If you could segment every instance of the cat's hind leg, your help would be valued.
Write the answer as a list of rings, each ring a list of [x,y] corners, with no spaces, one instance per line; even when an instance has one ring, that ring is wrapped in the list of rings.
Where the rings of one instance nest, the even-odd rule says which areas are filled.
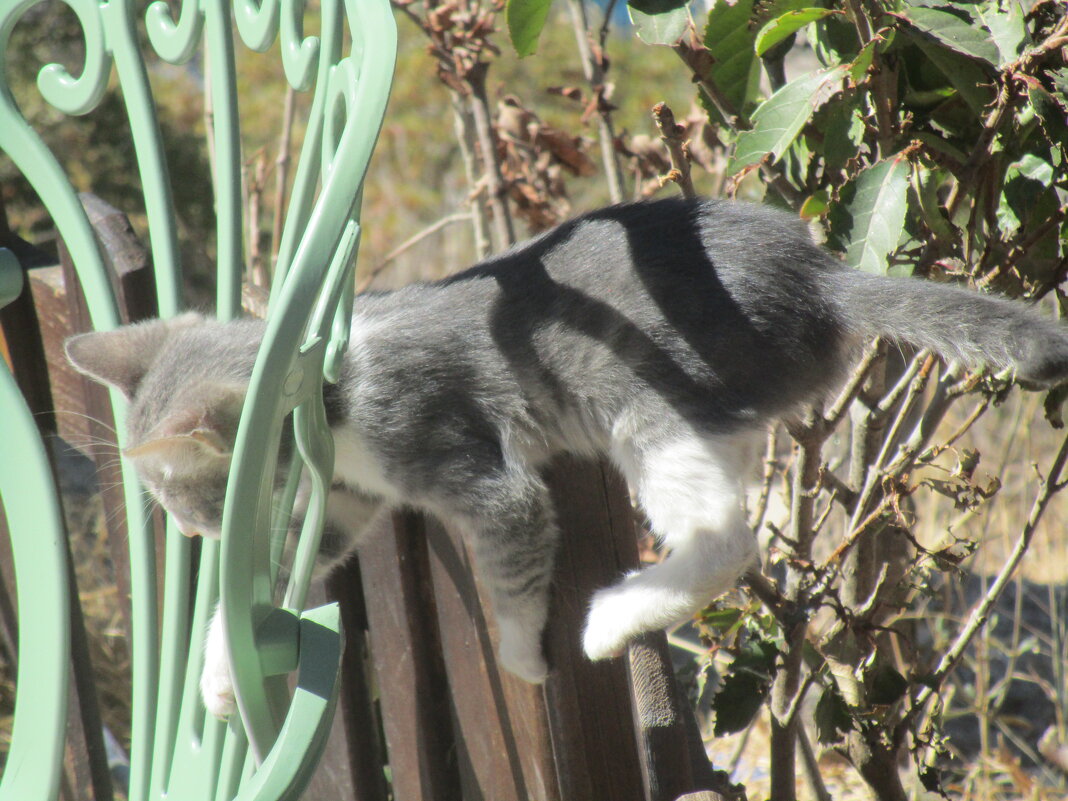
[[[631,441],[619,442],[613,450],[613,459],[622,468],[655,532],[669,552],[662,562],[631,574],[594,595],[583,636],[583,649],[591,659],[601,659],[620,654],[629,640],[642,633],[660,629],[691,616],[718,595],[728,591],[757,557],[756,537],[746,522],[743,509],[743,484],[749,461],[751,435],[701,435],[689,433],[642,445]]]
[[[489,593],[499,632],[499,657],[502,667],[529,682],[540,683],[546,679],[549,670],[542,650],[542,633],[546,622],[553,565],[558,538],[558,531],[548,490],[535,474],[522,474],[517,472],[478,482],[478,504],[468,503],[458,515],[454,509],[450,516],[462,520],[469,531],[478,573]]]

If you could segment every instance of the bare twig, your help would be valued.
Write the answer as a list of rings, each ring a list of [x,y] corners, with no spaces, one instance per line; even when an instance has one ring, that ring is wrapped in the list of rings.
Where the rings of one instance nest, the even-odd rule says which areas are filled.
[[[801,678],[804,671],[804,646],[807,621],[800,619],[784,630],[783,663],[773,682],[770,701],[771,719],[771,798],[775,801],[793,801],[796,797],[796,740],[798,723],[794,714],[799,700],[807,687]],[[788,428],[797,443],[797,457],[794,465],[789,536],[793,541],[795,559],[811,563],[815,520],[815,504],[819,493],[823,445],[828,432],[823,424],[823,417],[813,411],[806,420],[789,424]],[[807,595],[797,572],[790,572],[785,599],[794,604],[801,603]]]
[[[846,384],[825,415],[825,424],[832,429],[837,426],[853,401],[859,393],[872,368],[884,352],[884,344],[881,338],[875,338],[867,347],[859,362],[858,362]]]
[[[459,146],[468,186],[473,190],[479,180],[475,157],[475,140],[473,119],[463,96],[450,88],[451,100],[453,111],[455,135]],[[479,259],[483,259],[491,253],[492,249],[487,229],[488,225],[483,199],[472,191],[468,200],[475,243],[475,250]]]
[[[444,228],[455,223],[470,220],[472,216],[472,212],[458,212],[442,218],[406,240],[388,254],[362,277],[356,287],[357,292],[365,291],[375,279],[398,257],[415,245]]]
[[[661,178],[661,182],[672,181],[678,184],[685,197],[695,197],[696,193],[691,178],[690,159],[688,151],[688,141],[684,140],[685,129],[676,123],[673,112],[663,101],[653,106],[653,116],[659,130],[661,138],[665,143],[669,151],[672,167],[668,175]]]
[[[913,383],[916,376],[922,369],[928,373],[933,368],[934,360],[929,350],[925,349],[916,353],[906,369],[895,385],[879,402],[876,409],[879,414],[888,414],[906,392],[910,392],[910,398],[916,396],[917,386]],[[918,389],[922,391],[922,385]]]
[[[568,6],[585,77],[594,95],[592,103],[596,104],[599,140],[610,199],[615,203],[623,202],[623,179],[621,166],[616,148],[611,112],[605,101],[605,71],[603,54],[610,18],[607,9],[602,25],[598,50],[596,54],[591,46],[591,35],[584,0],[568,0]]]
[[[276,170],[275,192],[271,236],[271,263],[273,272],[278,254],[284,220],[285,199],[288,187],[288,177],[291,160],[292,130],[295,111],[295,90],[287,83],[283,114],[283,126],[279,141],[279,149],[275,160]]]
[[[513,223],[507,200],[505,184],[497,151],[496,140],[492,125],[488,99],[485,86],[486,64],[479,64],[469,72],[466,80],[470,88],[469,102],[483,168],[483,175],[488,195],[495,250],[504,250],[516,241]]]
[[[801,751],[805,773],[817,801],[832,801],[832,797],[822,779],[818,760],[805,727],[801,725],[798,729],[798,743]]]
[[[767,434],[765,450],[763,461],[763,473],[760,492],[750,526],[755,531],[759,531],[764,521],[770,496],[771,485],[777,470],[778,462],[776,457],[777,437],[777,427],[771,427]]]
[[[260,148],[243,167],[244,188],[246,196],[245,203],[247,210],[247,281],[255,286],[266,287],[270,285],[270,276],[261,247],[261,209],[266,182],[266,161],[264,151]]]
[[[968,646],[977,633],[986,623],[1002,592],[1012,578],[1019,564],[1030,545],[1039,523],[1046,510],[1051,499],[1068,485],[1068,479],[1061,481],[1060,477],[1068,460],[1068,436],[1066,436],[1039,489],[1027,520],[1005,564],[999,572],[982,599],[972,612],[967,622],[918,691],[909,710],[898,725],[898,729],[901,733],[922,711],[945,679],[961,660]]]

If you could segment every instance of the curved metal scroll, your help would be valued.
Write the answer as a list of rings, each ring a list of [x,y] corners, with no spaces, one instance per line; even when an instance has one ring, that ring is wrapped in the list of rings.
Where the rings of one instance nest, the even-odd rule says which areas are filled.
[[[281,64],[290,86],[314,93],[281,241],[264,339],[241,420],[225,506],[222,543],[204,542],[193,603],[187,596],[192,571],[190,542],[168,530],[162,610],[157,602],[156,556],[141,490],[130,470],[123,471],[130,535],[134,681],[130,798],[266,799],[296,797],[321,749],[333,707],[341,639],[335,607],[304,610],[305,592],[318,543],[334,456],[322,402],[323,377],[336,378],[338,357],[347,343],[362,182],[383,119],[395,62],[396,33],[389,0],[320,0],[320,34],[304,35],[305,0],[184,0],[175,6],[156,0],[145,11],[144,28],[150,48],[165,62],[184,64],[202,47],[211,65],[209,87],[215,122],[212,132],[218,263],[217,313],[226,320],[239,314],[242,267],[241,158],[234,61],[235,40],[262,52],[279,40]],[[177,230],[168,173],[133,0],[65,0],[78,17],[84,36],[85,64],[77,77],[55,63],[38,72],[38,90],[51,105],[68,114],[88,114],[99,104],[113,75],[122,91],[143,189],[161,316],[175,315],[182,306]],[[6,0],[0,4],[0,147],[29,181],[51,215],[74,261],[95,329],[109,329],[119,324],[118,307],[101,252],[73,187],[56,158],[22,116],[4,71],[12,32],[27,11],[44,0]],[[19,607],[36,624],[24,626],[23,666],[62,665],[55,682],[66,682],[66,656],[32,642],[39,617],[47,614],[53,640],[65,641],[63,579],[36,580],[34,570],[67,568],[65,562],[40,542],[27,552],[27,527],[51,531],[55,509],[47,498],[33,515],[16,496],[10,451],[0,454],[0,486],[13,530],[18,580],[57,587],[44,612],[39,603]],[[272,487],[284,421],[290,411],[312,493],[289,590],[280,610],[271,600]],[[196,689],[202,660],[199,643],[218,595],[223,609],[241,718],[228,725],[206,717]],[[60,753],[17,738],[0,785],[0,800],[56,797],[55,782],[25,790],[26,753],[40,776],[58,776]],[[43,682],[19,682],[16,738],[32,724],[23,710],[42,693]],[[62,737],[63,706],[37,707],[38,725]],[[7,431],[17,405],[7,373],[0,372],[0,401]],[[279,671],[299,665],[298,689],[291,696]],[[123,401],[113,394],[117,428],[123,429]],[[65,684],[48,685],[52,697],[66,701]],[[48,474],[36,465],[33,472],[43,481]]]

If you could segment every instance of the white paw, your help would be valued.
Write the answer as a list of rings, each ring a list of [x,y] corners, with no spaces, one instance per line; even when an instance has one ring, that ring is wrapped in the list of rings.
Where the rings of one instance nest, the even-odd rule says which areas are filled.
[[[593,598],[583,634],[583,648],[588,658],[594,661],[616,657],[623,653],[629,640],[642,631],[635,626],[633,603],[623,593],[614,588],[599,590]]]
[[[218,609],[210,624],[204,650],[204,664],[201,676],[200,686],[203,703],[208,712],[217,718],[227,718],[237,709],[221,617]]]
[[[507,671],[532,684],[544,683],[548,675],[548,666],[544,658],[541,647],[541,628],[525,627],[514,621],[502,618],[497,621],[500,635],[499,658],[501,666]]]

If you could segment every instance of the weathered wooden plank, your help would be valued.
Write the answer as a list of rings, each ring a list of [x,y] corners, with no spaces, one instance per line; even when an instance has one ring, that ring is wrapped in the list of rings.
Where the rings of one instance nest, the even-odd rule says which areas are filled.
[[[396,513],[381,520],[359,550],[371,650],[375,668],[395,801],[449,801],[462,798],[449,695],[436,618],[423,517],[409,513]]]
[[[496,658],[496,630],[468,551],[460,534],[428,519],[427,532],[443,654],[448,673],[455,723],[460,774],[464,799],[491,799],[497,801],[556,801],[560,796],[541,688],[527,684],[499,668]]]
[[[43,351],[47,361],[54,399],[58,397],[66,414],[60,414],[63,433],[94,460],[108,528],[108,543],[114,565],[124,623],[130,633],[128,531],[110,400],[107,391],[76,374],[68,364],[63,353],[63,340],[72,334],[90,330],[92,326],[69,252],[59,241],[60,268],[40,268],[31,275],[30,285],[36,304]],[[68,787],[78,798],[85,797],[87,777],[95,799],[111,799],[110,779],[83,620],[73,575],[70,581],[74,599],[72,606],[72,713],[68,726],[68,760],[71,776]],[[96,228],[115,285],[123,320],[134,320],[153,315],[152,278],[145,253],[122,215],[92,196],[82,196],[91,220]],[[161,543],[163,534],[159,515],[155,516],[157,541]]]
[[[35,268],[27,273],[28,286],[36,312],[36,321],[42,354],[42,367],[47,367],[47,377],[50,387],[50,399],[54,405],[55,429],[61,438],[88,457],[93,459],[93,427],[86,403],[84,378],[68,363],[63,350],[63,341],[74,332],[64,268],[58,265]]]
[[[638,563],[633,514],[623,486],[617,475],[605,466],[558,459],[546,473],[562,533],[546,645],[553,672],[545,688],[555,761],[562,799],[602,798],[641,799],[644,791],[632,721],[626,666],[621,658],[592,664],[581,651],[581,634],[589,601],[594,591],[613,582]]]
[[[126,215],[96,196],[88,193],[82,193],[79,198],[101,246],[118,303],[122,321],[128,323],[158,316],[154,276],[151,266],[148,252],[134,231]]]
[[[380,725],[368,679],[367,617],[364,604],[362,580],[358,561],[354,558],[333,571],[326,581],[326,597],[339,603],[345,642],[342,660],[339,706],[331,738],[308,794],[310,798],[321,797],[350,798],[354,801],[386,801],[389,796],[384,768],[385,757],[380,734]],[[347,775],[347,783],[328,782],[316,793],[319,783],[339,772]]]
[[[47,364],[41,342],[38,320],[31,293],[24,284],[23,291],[16,300],[0,310],[0,326],[13,375],[39,425],[43,430],[54,431],[53,405],[49,387]],[[56,259],[20,238],[8,229],[6,221],[0,211],[0,246],[13,252],[27,276],[33,269],[56,264]]]
[[[634,722],[642,758],[640,762],[649,801],[671,801],[683,793],[699,789],[696,783],[682,707],[673,674],[664,633],[657,632],[641,637],[629,647],[627,661],[634,708]]]
[[[70,712],[68,716],[66,757],[65,761],[75,798],[109,801],[114,797],[111,778],[103,736],[103,727],[95,682],[95,674],[90,657],[88,638],[68,539],[67,553],[68,583],[70,588],[71,650]]]
[[[46,353],[50,353],[49,368],[63,397],[69,397],[75,414],[82,415],[86,428],[85,438],[81,443],[74,441],[95,463],[98,485],[108,530],[108,544],[114,565],[124,621],[128,635],[132,628],[129,604],[130,592],[129,534],[125,512],[125,500],[121,466],[118,460],[113,413],[109,393],[104,387],[71,370],[63,354],[63,340],[68,336],[93,330],[92,323],[69,251],[60,241],[59,253],[62,276],[61,283],[49,275],[50,286],[58,298],[66,301],[66,332],[59,323],[44,322],[41,333],[48,335],[44,347]],[[163,532],[157,527],[157,554],[163,555]],[[66,389],[68,382],[75,388],[80,381],[80,403],[76,399],[79,393],[76,389]],[[40,291],[45,285],[43,280],[33,282]],[[115,258],[106,258],[109,266],[117,265]],[[67,417],[60,408],[59,418]],[[122,314],[125,318],[130,313],[123,310]]]

